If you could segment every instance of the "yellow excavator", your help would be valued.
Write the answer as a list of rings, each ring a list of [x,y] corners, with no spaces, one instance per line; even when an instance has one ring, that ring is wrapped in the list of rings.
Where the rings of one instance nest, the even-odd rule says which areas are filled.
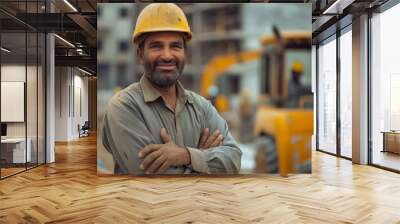
[[[261,69],[259,80],[261,87],[261,91],[254,119],[254,134],[256,145],[256,163],[255,172],[264,173],[279,173],[284,177],[291,173],[311,173],[311,138],[313,131],[313,99],[310,84],[311,74],[307,76],[309,80],[304,79],[304,66],[311,63],[311,33],[305,32],[280,33],[277,28],[273,27],[274,35],[261,38],[262,48],[258,50],[237,53],[214,57],[207,65],[202,76],[201,87],[201,93],[205,96],[209,96],[209,88],[216,85],[219,76],[236,64],[257,60],[261,60]]]

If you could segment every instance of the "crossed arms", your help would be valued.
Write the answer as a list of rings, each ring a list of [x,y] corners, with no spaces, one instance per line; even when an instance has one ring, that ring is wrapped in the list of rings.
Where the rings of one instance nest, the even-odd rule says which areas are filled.
[[[117,167],[120,173],[128,173],[136,175],[156,173],[161,174],[165,172],[170,168],[174,166],[190,165],[193,170],[200,173],[215,174],[237,173],[240,169],[240,162],[242,153],[237,144],[229,132],[228,127],[224,119],[221,118],[213,106],[207,101],[204,106],[205,110],[205,119],[207,129],[203,130],[197,148],[187,147],[189,146],[180,147],[175,144],[169,134],[162,128],[159,132],[159,136],[153,135],[145,121],[143,113],[135,103],[129,102],[117,98],[111,101],[104,118],[103,129],[103,144],[108,151],[112,153]],[[162,142],[162,144],[154,144],[158,142]],[[213,130],[212,135],[209,130]]]
[[[161,139],[163,140],[164,144],[149,144],[139,151],[138,156],[139,158],[143,158],[143,161],[140,166],[140,169],[145,171],[147,175],[155,173],[162,174],[171,166],[191,165],[191,158],[188,149],[178,146],[173,142],[171,137],[167,133],[163,127],[160,132]],[[199,149],[205,150],[209,148],[218,146],[222,146],[223,137],[219,130],[216,130],[210,135],[208,127],[203,130],[198,146]]]

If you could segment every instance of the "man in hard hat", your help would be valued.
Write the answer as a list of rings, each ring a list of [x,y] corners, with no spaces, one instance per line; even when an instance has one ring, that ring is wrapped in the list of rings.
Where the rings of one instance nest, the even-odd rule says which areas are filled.
[[[311,94],[311,90],[310,88],[303,85],[301,81],[301,78],[304,72],[304,68],[303,63],[298,60],[295,60],[292,65],[291,70],[291,79],[289,80],[288,87],[288,96],[287,107],[292,108],[297,108],[299,105],[299,100],[302,96]]]
[[[178,79],[184,69],[186,44],[192,36],[187,20],[182,10],[174,4],[153,3],[144,8],[138,17],[132,40],[137,47],[137,56],[144,69],[144,73],[138,83],[134,83],[121,91],[110,100],[104,119],[103,132],[103,143],[106,149],[112,153],[115,163],[114,173],[147,174],[173,174],[196,173],[212,174],[239,173],[242,152],[228,130],[228,126],[208,100],[192,92],[184,89]]]

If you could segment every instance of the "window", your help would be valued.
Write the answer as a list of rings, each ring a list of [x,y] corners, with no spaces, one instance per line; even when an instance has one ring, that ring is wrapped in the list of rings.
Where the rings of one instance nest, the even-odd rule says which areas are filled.
[[[340,150],[341,156],[352,158],[352,38],[351,25],[350,30],[346,31],[341,35],[340,40],[340,123]]]
[[[371,27],[372,31],[371,44],[371,78],[371,112],[370,110],[371,122],[372,158],[372,164],[383,166],[400,171],[400,155],[393,152],[400,153],[397,149],[400,149],[400,106],[399,102],[400,88],[400,70],[398,56],[398,52],[400,52],[400,46],[398,42],[400,35],[397,28],[400,20],[400,4],[399,4],[379,14],[375,14],[371,19]]]
[[[318,51],[318,91],[318,111],[319,109],[318,118],[318,149],[328,152],[336,154],[336,36],[334,36],[319,46]]]
[[[230,93],[233,94],[239,94],[240,92],[240,76],[236,75],[234,76],[230,76],[230,78],[229,83],[231,84],[230,89]]]
[[[98,80],[98,88],[109,88],[109,86],[111,86],[115,85],[113,81],[113,76],[111,72],[111,67],[109,63],[102,62],[98,62],[97,69],[97,73],[98,77],[102,77]]]
[[[240,75],[238,74],[228,74],[226,75],[220,76],[218,79],[218,84],[219,92],[225,95],[226,96],[240,94],[240,89],[241,85],[240,81]]]
[[[116,73],[118,85],[119,86],[122,88],[126,87],[129,84],[127,78],[127,64],[123,63],[119,63],[121,64],[117,64],[116,68],[117,70],[117,75]]]
[[[217,11],[215,10],[210,10],[203,12],[202,16],[203,18],[202,32],[215,32],[217,28],[217,23],[216,25],[217,17]]]
[[[122,52],[127,52],[129,48],[129,45],[127,41],[120,41],[118,45],[119,51]]]
[[[225,20],[225,29],[228,30],[233,30],[240,29],[241,24],[240,13],[240,8],[236,6],[230,6],[225,9],[225,17],[230,19]]]
[[[119,9],[119,16],[122,18],[124,18],[128,16],[128,9],[124,7],[123,7]]]

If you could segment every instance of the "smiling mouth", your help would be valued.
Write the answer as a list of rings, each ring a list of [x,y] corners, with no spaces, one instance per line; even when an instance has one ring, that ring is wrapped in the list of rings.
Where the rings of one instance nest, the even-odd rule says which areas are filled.
[[[159,64],[155,66],[157,67],[157,68],[161,70],[174,70],[176,69],[176,65],[174,64],[163,64],[165,65],[161,64]]]

